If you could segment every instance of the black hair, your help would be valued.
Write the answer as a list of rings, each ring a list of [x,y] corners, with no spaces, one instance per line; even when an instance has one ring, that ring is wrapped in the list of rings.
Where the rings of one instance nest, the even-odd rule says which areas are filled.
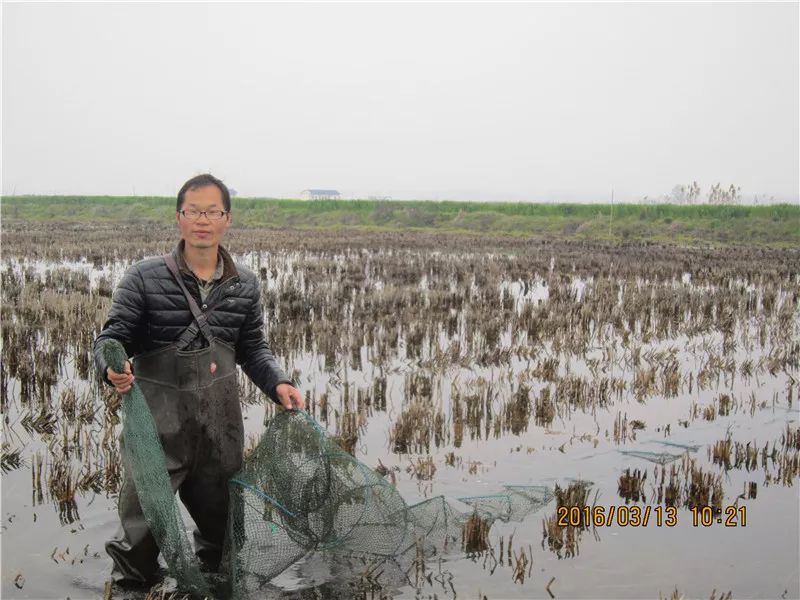
[[[206,173],[194,177],[185,182],[178,193],[177,200],[176,210],[180,211],[183,204],[186,192],[192,190],[212,185],[217,187],[221,191],[224,209],[230,213],[231,205],[230,193],[226,185],[219,179],[210,174]]]

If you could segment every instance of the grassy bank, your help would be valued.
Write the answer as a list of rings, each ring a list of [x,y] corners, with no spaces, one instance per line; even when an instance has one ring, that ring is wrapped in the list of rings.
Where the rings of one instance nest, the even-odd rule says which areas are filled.
[[[250,226],[307,228],[356,227],[377,230],[421,229],[431,231],[465,232],[528,237],[622,241],[644,240],[682,243],[747,244],[780,247],[800,247],[800,207],[795,205],[743,206],[698,205],[694,206],[621,204],[566,204],[490,203],[447,201],[303,200],[235,198],[233,206],[235,223]],[[2,198],[2,216],[4,221],[73,222],[149,222],[168,223],[174,218],[175,200],[167,197],[55,196],[7,196]]]

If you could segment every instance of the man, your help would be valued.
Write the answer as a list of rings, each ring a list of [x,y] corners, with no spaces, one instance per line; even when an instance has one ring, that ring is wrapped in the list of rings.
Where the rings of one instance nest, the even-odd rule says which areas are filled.
[[[198,527],[194,534],[196,551],[204,570],[218,571],[228,514],[228,480],[242,466],[243,426],[236,379],[236,363],[269,398],[288,409],[304,409],[302,394],[280,368],[265,339],[259,281],[251,270],[235,263],[220,242],[232,223],[230,194],[226,186],[214,176],[205,173],[187,181],[177,195],[176,221],[182,238],[171,254],[138,262],[128,269],[115,291],[109,316],[93,347],[97,370],[120,394],[129,391],[135,378],[152,412],[164,451],[171,482]],[[114,563],[112,578],[123,587],[149,586],[156,580],[158,548],[143,515],[130,470],[126,467],[119,497],[120,533],[105,546]],[[121,342],[134,363],[126,362],[123,373],[116,373],[104,362],[102,345],[111,338]]]

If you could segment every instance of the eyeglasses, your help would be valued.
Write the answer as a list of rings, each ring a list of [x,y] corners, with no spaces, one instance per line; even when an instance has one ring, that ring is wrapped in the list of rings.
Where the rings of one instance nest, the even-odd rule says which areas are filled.
[[[186,219],[194,221],[199,219],[201,215],[205,215],[210,220],[220,220],[230,211],[218,210],[200,211],[193,209],[189,209],[187,210],[183,210],[177,211]]]

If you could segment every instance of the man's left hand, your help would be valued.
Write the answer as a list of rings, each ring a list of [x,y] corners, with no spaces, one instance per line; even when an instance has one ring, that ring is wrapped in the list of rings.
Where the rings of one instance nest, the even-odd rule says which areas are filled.
[[[285,383],[277,384],[276,390],[276,394],[278,397],[281,405],[287,410],[296,409],[301,410],[305,408],[305,404],[304,399],[300,391],[292,385]]]

